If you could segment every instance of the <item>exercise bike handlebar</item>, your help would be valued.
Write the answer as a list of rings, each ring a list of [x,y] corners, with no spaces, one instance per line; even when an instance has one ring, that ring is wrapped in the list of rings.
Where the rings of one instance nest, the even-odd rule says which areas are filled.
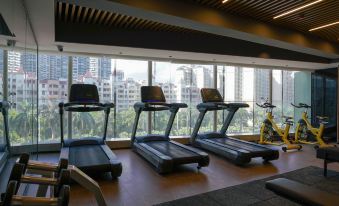
[[[271,103],[266,102],[262,104],[260,104],[256,103],[256,105],[262,108],[275,108],[276,106],[271,104]]]
[[[292,106],[298,108],[311,108],[311,106],[304,103],[299,103],[299,105],[294,105],[296,104],[291,103]]]

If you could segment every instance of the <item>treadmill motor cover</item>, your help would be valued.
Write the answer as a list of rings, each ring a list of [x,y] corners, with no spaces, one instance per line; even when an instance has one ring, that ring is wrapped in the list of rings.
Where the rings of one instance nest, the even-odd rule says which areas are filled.
[[[223,98],[222,97],[217,89],[209,88],[202,88],[201,91],[201,96],[204,103],[211,102],[223,102]]]
[[[72,84],[71,87],[69,99],[69,102],[99,102],[99,97],[98,90],[96,85],[88,84]]]
[[[150,102],[166,102],[166,100],[161,88],[162,87],[154,86],[142,86],[141,89],[141,101],[145,103]]]

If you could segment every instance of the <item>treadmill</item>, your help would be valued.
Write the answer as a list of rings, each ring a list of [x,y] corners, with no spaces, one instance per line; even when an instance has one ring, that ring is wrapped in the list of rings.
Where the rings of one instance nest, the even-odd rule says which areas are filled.
[[[113,103],[100,103],[98,91],[96,85],[86,84],[73,84],[70,89],[69,102],[67,103],[59,103],[60,124],[61,130],[61,142],[62,146],[61,151],[60,158],[68,159],[70,165],[74,165],[87,174],[110,172],[113,178],[119,177],[122,172],[122,165],[110,148],[105,144],[109,116],[111,108],[115,107]],[[93,137],[84,137],[76,139],[64,139],[63,120],[64,111],[73,112],[91,112],[104,111],[105,115],[104,126],[103,138]]]
[[[227,136],[226,132],[235,114],[239,108],[244,108],[250,106],[248,104],[240,103],[224,103],[222,97],[217,89],[203,88],[201,91],[201,95],[203,102],[197,105],[197,109],[198,109],[200,113],[195,125],[191,138],[191,142],[194,146],[213,152],[226,158],[238,165],[244,165],[250,162],[252,158],[258,157],[262,157],[265,162],[279,158],[279,154],[278,150],[275,150],[265,146],[246,141],[241,140]],[[216,111],[218,110],[227,110],[228,112],[227,116],[220,131],[218,132],[213,132],[198,134],[201,124],[205,115],[209,111]]]
[[[206,153],[194,148],[170,140],[169,136],[176,114],[180,108],[186,108],[188,104],[182,103],[166,103],[165,97],[161,88],[157,86],[141,86],[141,102],[135,103],[134,108],[136,114],[131,139],[132,149],[151,163],[156,169],[158,173],[162,174],[171,172],[175,166],[183,164],[198,163],[198,169],[205,166],[208,166],[209,162],[209,157]],[[155,135],[151,134],[144,136],[136,136],[139,118],[142,111],[170,111],[170,115],[165,133],[164,135]]]

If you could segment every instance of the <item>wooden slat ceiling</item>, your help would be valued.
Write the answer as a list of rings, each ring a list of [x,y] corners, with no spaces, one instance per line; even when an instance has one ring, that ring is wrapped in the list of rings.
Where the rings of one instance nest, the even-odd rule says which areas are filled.
[[[56,2],[55,7],[55,18],[60,21],[70,23],[78,23],[93,24],[103,26],[110,28],[115,28],[137,30],[144,30],[157,31],[178,33],[188,35],[186,34],[191,34],[210,35],[206,33],[177,26],[170,25],[157,22],[134,17],[106,11],[91,8],[87,8],[80,6],[62,2]]]
[[[185,0],[185,1],[221,10],[231,14],[239,15],[256,19],[262,21],[271,23],[288,28],[300,31],[307,34],[311,33],[325,39],[335,42],[339,42],[339,24],[329,27],[311,32],[309,32],[309,29],[335,22],[339,21],[339,0],[325,0],[299,11],[277,19],[273,19],[273,17],[295,8],[316,1],[314,0],[229,0],[223,4],[221,0]]]

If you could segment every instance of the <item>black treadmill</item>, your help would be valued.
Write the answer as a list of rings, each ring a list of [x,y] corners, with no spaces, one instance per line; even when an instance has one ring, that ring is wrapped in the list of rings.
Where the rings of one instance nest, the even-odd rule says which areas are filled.
[[[105,144],[109,116],[111,108],[115,107],[113,103],[100,103],[98,91],[96,85],[84,84],[73,84],[71,87],[68,103],[59,102],[59,108],[61,132],[61,141],[62,145],[60,158],[68,159],[70,165],[74,165],[87,174],[110,172],[113,178],[119,177],[122,172],[122,165],[110,148]],[[90,137],[84,137],[77,139],[64,139],[63,120],[64,111],[73,112],[89,112],[104,111],[105,115],[104,132],[102,138]]]
[[[239,103],[224,103],[222,97],[217,89],[203,88],[201,91],[201,95],[203,102],[197,105],[197,109],[198,109],[200,113],[194,128],[191,138],[191,142],[194,146],[208,150],[224,157],[232,161],[238,165],[243,165],[250,162],[252,158],[258,157],[262,157],[266,161],[274,160],[279,158],[279,154],[278,150],[275,150],[262,145],[229,137],[225,134],[235,114],[239,108],[249,107],[249,104]],[[198,134],[201,124],[205,115],[209,111],[216,111],[218,110],[227,110],[228,112],[227,116],[220,131],[218,132],[213,132]]]
[[[195,163],[198,163],[198,169],[205,166],[208,166],[209,162],[209,157],[206,153],[191,147],[170,140],[169,136],[176,114],[180,108],[186,108],[188,104],[182,103],[166,103],[165,97],[161,88],[157,86],[141,86],[141,102],[135,103],[134,107],[136,115],[132,133],[131,140],[133,150],[139,154],[155,166],[158,173],[170,173],[176,165]],[[143,111],[164,111],[169,110],[171,114],[164,135],[154,135],[150,134],[145,136],[140,136],[136,137],[137,128],[140,115]]]

